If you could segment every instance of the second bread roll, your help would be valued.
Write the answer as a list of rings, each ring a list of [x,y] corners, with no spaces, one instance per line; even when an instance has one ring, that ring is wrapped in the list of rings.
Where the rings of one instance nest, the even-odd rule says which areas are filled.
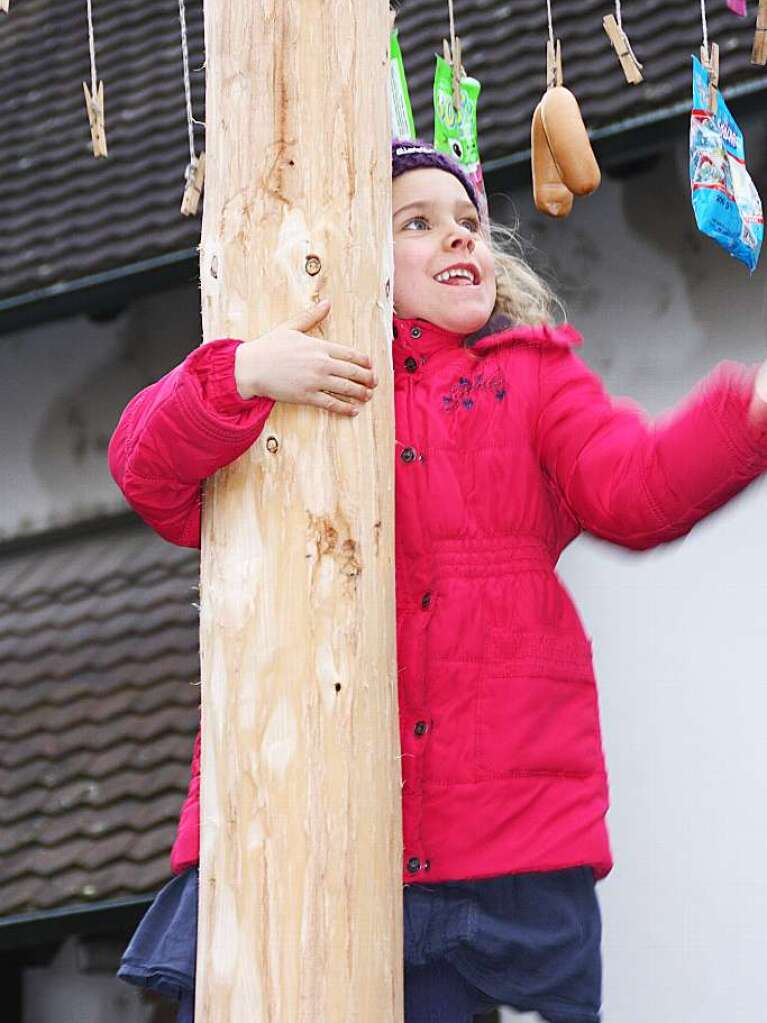
[[[585,195],[595,191],[601,181],[601,176],[575,95],[563,86],[557,86],[547,90],[540,104],[541,118],[551,153],[560,173],[563,182],[571,192],[577,195]]]

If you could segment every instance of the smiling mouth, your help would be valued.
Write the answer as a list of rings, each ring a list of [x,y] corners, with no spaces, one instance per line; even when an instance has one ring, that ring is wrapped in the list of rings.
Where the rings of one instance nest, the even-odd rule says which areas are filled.
[[[435,275],[433,279],[438,283],[450,286],[476,286],[479,282],[477,273],[473,268],[463,266],[457,267],[449,268]]]

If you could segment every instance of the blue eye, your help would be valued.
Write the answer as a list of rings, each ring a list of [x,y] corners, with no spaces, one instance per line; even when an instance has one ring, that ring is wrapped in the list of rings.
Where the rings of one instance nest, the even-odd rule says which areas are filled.
[[[474,233],[479,232],[479,225],[478,221],[474,218],[467,218],[461,221],[462,225],[466,226],[468,230]]]
[[[403,225],[404,229],[408,230],[413,229],[413,225],[421,225],[424,227],[428,228],[428,221],[423,217],[416,217],[409,220]]]

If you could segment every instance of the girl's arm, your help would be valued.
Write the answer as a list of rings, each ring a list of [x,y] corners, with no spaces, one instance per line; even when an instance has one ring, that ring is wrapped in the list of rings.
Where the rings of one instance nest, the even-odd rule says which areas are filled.
[[[610,400],[596,375],[569,351],[547,349],[541,353],[540,382],[540,406],[537,441],[542,464],[557,483],[580,527],[602,538],[636,549],[645,549],[687,533],[696,522],[726,502],[767,468],[767,405],[754,395],[755,372],[735,363],[723,363],[698,386],[690,397],[670,415],[652,423],[637,409]]]
[[[202,346],[160,381],[139,393],[127,406],[109,446],[109,469],[131,506],[163,537],[182,546],[200,546],[201,481],[242,455],[257,439],[275,401],[313,405],[342,416],[355,416],[372,395],[377,382],[368,357],[355,350],[305,334],[326,319],[331,303],[324,301],[310,307],[253,342],[218,340]]]
[[[135,396],[123,413],[109,446],[108,458],[111,473],[132,508],[165,539],[182,546],[200,546],[201,481],[245,452],[257,440],[274,402],[267,397],[241,398],[237,390],[233,373],[235,353],[240,341],[225,339],[202,346],[167,375]]]

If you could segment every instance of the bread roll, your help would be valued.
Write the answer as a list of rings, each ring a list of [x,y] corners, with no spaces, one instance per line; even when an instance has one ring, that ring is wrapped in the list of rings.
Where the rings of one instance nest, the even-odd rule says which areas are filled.
[[[573,203],[573,194],[562,182],[555,162],[551,153],[544,129],[541,114],[541,103],[536,108],[532,119],[531,136],[531,156],[533,195],[535,205],[538,210],[556,218],[564,218],[570,214]]]
[[[586,195],[596,190],[600,183],[601,176],[575,96],[563,86],[557,86],[547,90],[540,104],[542,122],[552,156],[556,164],[563,182],[574,195]]]

